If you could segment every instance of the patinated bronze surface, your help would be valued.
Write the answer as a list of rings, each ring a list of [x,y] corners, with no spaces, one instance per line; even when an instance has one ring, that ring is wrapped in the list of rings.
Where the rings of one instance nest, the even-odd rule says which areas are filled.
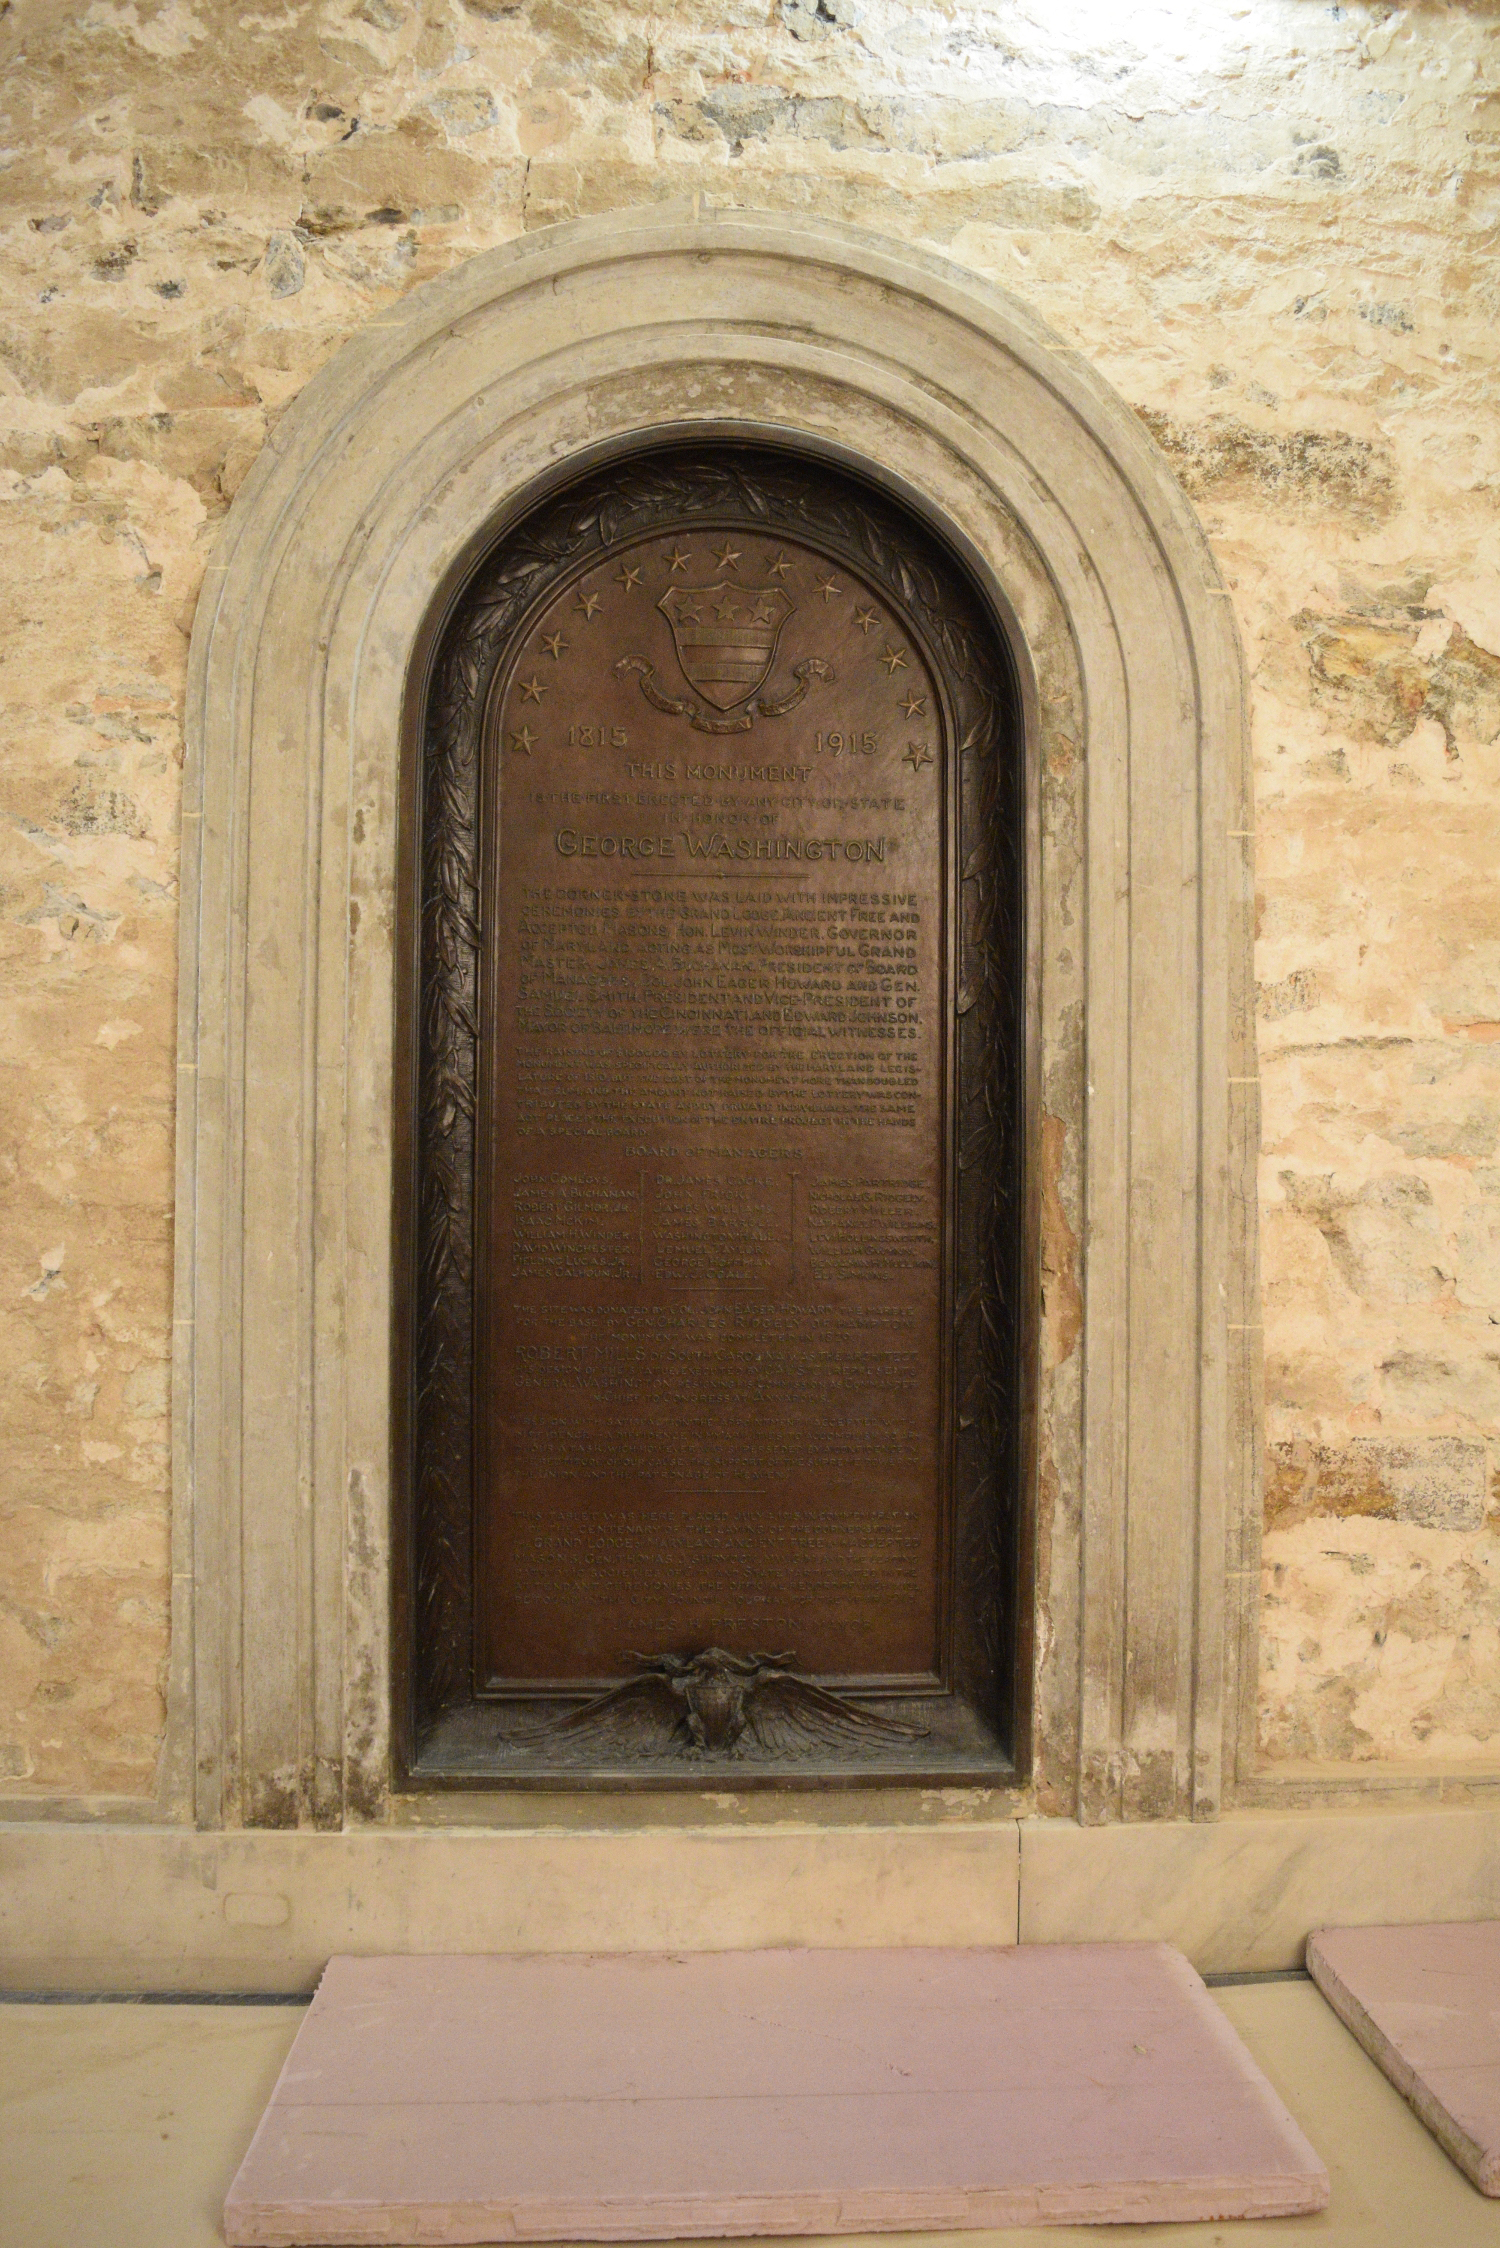
[[[1001,1764],[1019,1449],[1019,790],[997,647],[961,574],[886,504],[826,472],[747,452],[640,461],[539,512],[482,570],[441,651],[424,747],[413,1294],[412,1765],[423,1774],[473,1779],[652,1777],[722,1757],[760,1773],[988,1771]]]

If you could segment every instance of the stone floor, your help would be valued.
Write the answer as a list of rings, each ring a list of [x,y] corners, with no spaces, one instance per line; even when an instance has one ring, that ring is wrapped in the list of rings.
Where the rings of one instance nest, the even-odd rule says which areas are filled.
[[[215,2248],[221,2202],[301,2018],[300,2007],[10,2003],[0,2005],[0,2237],[6,2248]],[[1297,1981],[1224,1988],[1215,1995],[1325,2161],[1332,2179],[1332,2206],[1319,2216],[1244,2223],[1130,2228],[1129,2239],[1171,2242],[1174,2248],[1252,2248],[1259,2243],[1326,2248],[1500,2248],[1500,2202],[1486,2201],[1467,2183],[1308,1983]],[[1105,2243],[1117,2233],[1066,2227],[989,2236],[1012,2243]]]

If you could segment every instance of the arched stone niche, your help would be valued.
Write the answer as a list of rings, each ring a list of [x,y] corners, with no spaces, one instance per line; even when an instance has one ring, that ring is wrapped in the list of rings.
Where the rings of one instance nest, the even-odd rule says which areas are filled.
[[[665,211],[566,225],[477,259],[420,290],[348,344],[288,410],[235,504],[200,601],[192,648],[182,921],[174,1649],[166,1796],[201,1825],[325,1826],[390,1817],[391,1383],[394,973],[403,726],[435,615],[520,499],[630,439],[736,431],[822,453],[883,484],[940,532],[987,594],[1016,659],[1026,726],[1040,1303],[1032,1483],[1031,1804],[1089,1820],[1213,1815],[1232,1786],[1253,1708],[1259,1489],[1248,777],[1242,678],[1227,600],[1191,511],[1140,423],[1099,378],[1002,292],[941,260],[851,229]],[[566,1814],[511,1796],[506,1822]]]

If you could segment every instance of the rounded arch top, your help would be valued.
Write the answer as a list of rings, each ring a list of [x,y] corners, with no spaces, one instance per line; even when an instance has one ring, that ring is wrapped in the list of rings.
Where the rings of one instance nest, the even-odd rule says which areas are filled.
[[[402,718],[436,607],[518,508],[631,443],[729,432],[820,453],[893,491],[965,561],[1008,632],[1022,691],[1037,847],[1038,1029],[1044,1130],[1036,1719],[1040,1800],[1097,1817],[1213,1812],[1232,1777],[1254,1681],[1251,1603],[1258,1559],[1250,820],[1243,682],[1229,605],[1193,512],[1144,426],[1104,380],[1010,295],[946,259],[842,225],[666,208],[573,223],[475,258],[418,289],[345,345],[286,410],[231,509],[197,608],[190,662],[180,977],[176,1618],[170,1783],[203,1821],[326,1815],[325,1794],[377,1816],[388,1774],[394,941]]]
[[[953,464],[997,492],[1045,559],[1069,609],[1068,577],[1080,568],[1107,598],[1144,567],[1168,594],[1185,644],[1234,664],[1233,634],[1212,558],[1190,504],[1140,419],[1099,374],[1008,291],[947,259],[847,225],[818,221],[797,226],[746,209],[708,214],[666,206],[561,224],[474,258],[422,286],[346,343],[288,407],[232,506],[194,627],[192,672],[199,707],[218,646],[278,567],[312,542],[333,569],[381,535],[398,541],[412,514],[442,504],[473,459],[477,424],[529,425],[542,398],[551,402],[550,463],[525,459],[527,471],[583,455],[616,417],[600,412],[600,385],[629,392],[641,428],[786,417],[778,426],[902,481],[902,466],[860,439],[889,415],[940,442]],[[486,519],[504,504],[507,480],[489,459]],[[797,411],[796,388],[838,401],[830,416]],[[907,495],[941,518],[945,499],[929,483]],[[961,546],[970,542],[950,506],[944,528]],[[790,390],[762,381],[778,372],[795,379]]]

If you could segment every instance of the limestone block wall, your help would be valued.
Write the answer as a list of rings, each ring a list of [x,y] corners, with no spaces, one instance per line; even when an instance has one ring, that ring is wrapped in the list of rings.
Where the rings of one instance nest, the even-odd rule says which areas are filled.
[[[407,289],[476,251],[563,217],[679,198],[846,219],[939,249],[1021,295],[1138,408],[1195,501],[1234,599],[1252,676],[1257,776],[1267,1457],[1262,1745],[1275,1766],[1500,1765],[1500,883],[1500,414],[1492,375],[1500,204],[1500,44],[1487,6],[1310,6],[1306,0],[916,6],[893,0],[467,0],[13,0],[0,11],[0,919],[7,1003],[0,1015],[0,1787],[13,1796],[146,1793],[159,1747],[166,1654],[174,956],[180,717],[192,606],[221,516],[287,401],[337,347]]]

